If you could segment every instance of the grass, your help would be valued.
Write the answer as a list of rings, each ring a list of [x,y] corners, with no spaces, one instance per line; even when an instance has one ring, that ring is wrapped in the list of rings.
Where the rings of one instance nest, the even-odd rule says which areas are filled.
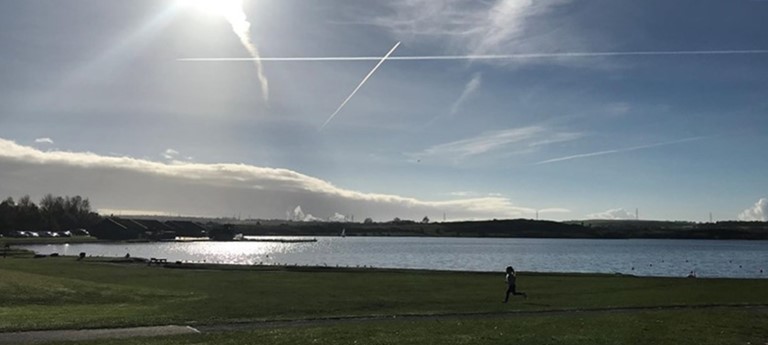
[[[527,311],[670,306],[768,304],[768,280],[645,278],[605,275],[549,274],[520,274],[519,289],[529,293],[530,299],[515,298],[508,304],[500,304],[505,288],[502,274],[414,271],[336,270],[303,268],[259,268],[240,270],[170,269],[140,264],[120,264],[76,260],[71,257],[33,259],[22,254],[0,260],[0,331],[79,328],[119,327],[145,325],[178,324],[202,325],[244,321],[357,316],[462,313],[498,314],[513,311]],[[328,343],[351,343],[356,339],[365,339],[364,343],[461,343],[461,339],[480,339],[489,344],[521,341],[528,344],[549,343],[615,343],[616,339],[637,338],[639,343],[665,343],[663,337],[679,340],[678,329],[694,331],[691,339],[701,339],[704,344],[721,329],[730,340],[752,339],[749,334],[761,334],[765,339],[768,322],[764,309],[695,310],[638,311],[618,313],[532,315],[486,319],[476,316],[461,322],[465,327],[437,321],[386,322],[236,332],[214,333],[196,337],[194,343],[249,343],[262,339],[271,339],[269,343],[282,344],[307,343],[309,338]],[[187,343],[190,339],[183,337],[156,338],[157,344]],[[493,336],[500,326],[505,336]],[[131,344],[139,341],[127,340],[113,344]]]
[[[22,238],[6,237],[0,238],[0,253],[5,244],[14,245],[22,245],[45,244],[55,244],[78,243],[83,243],[100,242],[97,238],[89,236],[75,236],[71,237],[36,237]]]
[[[88,342],[83,344],[129,345],[216,344],[349,344],[432,344],[448,345],[457,344],[622,344],[665,344],[669,345],[686,344],[763,344],[768,336],[768,313],[751,310],[714,309],[705,311],[676,311],[519,317],[499,319],[463,320],[395,321],[370,323],[342,324],[333,326],[266,329],[237,332],[226,332],[179,336]]]

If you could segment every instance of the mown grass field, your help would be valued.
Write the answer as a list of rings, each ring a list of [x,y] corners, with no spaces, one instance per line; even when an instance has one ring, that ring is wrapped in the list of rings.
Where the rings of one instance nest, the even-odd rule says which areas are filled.
[[[768,314],[724,309],[714,309],[705,311],[683,311],[589,314],[520,317],[497,319],[410,321],[387,321],[359,324],[346,324],[318,327],[259,329],[251,331],[207,333],[207,334],[83,342],[80,344],[131,345],[160,345],[203,344],[218,345],[261,344],[348,344],[352,345],[363,344],[433,344],[437,345],[480,344],[562,344],[599,345],[636,344],[640,345],[653,344],[669,345],[688,344],[704,345],[713,344],[764,344],[768,336]]]
[[[517,340],[527,344],[616,343],[616,339],[637,339],[637,343],[705,343],[713,339],[727,339],[739,343],[746,339],[768,339],[768,314],[765,308],[744,308],[578,312],[567,312],[586,309],[666,306],[741,305],[768,305],[768,280],[641,278],[622,276],[592,275],[520,274],[519,288],[529,293],[529,299],[514,298],[509,304],[501,303],[505,286],[502,274],[448,272],[292,269],[216,270],[170,269],[140,264],[117,264],[76,260],[70,257],[34,259],[21,255],[0,260],[0,332],[47,329],[118,327],[144,325],[185,324],[196,326],[265,320],[316,319],[341,316],[377,316],[461,313],[481,313],[485,316],[465,316],[460,320],[422,320],[355,323],[231,332],[218,332],[196,336],[195,343],[234,344],[254,342],[279,344],[310,343],[313,339],[327,343],[448,343],[509,343]],[[189,343],[189,337],[154,338],[157,344]],[[547,314],[503,315],[508,312],[558,310],[566,312]],[[148,343],[148,339],[112,341],[116,344]]]

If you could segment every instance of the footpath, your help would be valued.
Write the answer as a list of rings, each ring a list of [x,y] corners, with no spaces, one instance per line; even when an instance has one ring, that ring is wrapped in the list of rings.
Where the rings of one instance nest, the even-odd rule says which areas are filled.
[[[27,344],[51,342],[64,341],[81,341],[105,339],[163,336],[200,333],[198,330],[188,326],[183,326],[169,325],[167,326],[139,327],[127,328],[96,329],[74,330],[59,330],[0,333],[0,344]]]

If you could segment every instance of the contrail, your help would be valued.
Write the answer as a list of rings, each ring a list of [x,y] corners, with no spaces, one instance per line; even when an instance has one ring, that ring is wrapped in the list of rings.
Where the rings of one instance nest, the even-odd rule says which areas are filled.
[[[699,140],[711,138],[715,136],[701,136],[699,137],[693,137],[677,140],[645,145],[638,146],[620,149],[608,150],[574,155],[562,157],[542,161],[532,164],[535,165],[539,165],[570,160],[604,155],[627,152],[651,148],[658,147]]]
[[[238,37],[245,48],[251,56],[249,61],[253,61],[257,70],[257,74],[260,84],[263,98],[266,102],[269,97],[269,92],[268,81],[263,71],[262,61],[257,48],[253,42],[250,35],[250,30],[251,24],[248,20],[243,8],[243,4],[242,0],[207,0],[210,1],[221,1],[219,10],[223,16],[231,25],[234,32]]]
[[[503,60],[526,59],[563,58],[621,57],[644,56],[676,56],[699,55],[749,55],[768,54],[768,49],[759,49],[757,50],[696,50],[674,51],[648,51],[582,52],[536,53],[492,55],[439,55],[405,56],[391,57],[387,60],[402,61],[445,60]],[[335,61],[376,61],[381,59],[380,57],[368,56],[343,56],[341,57],[263,57],[241,58],[179,58],[178,61],[195,62],[235,62],[240,61],[281,62],[312,62]]]
[[[356,93],[376,71],[390,56],[399,46],[401,43],[399,40],[389,51],[375,66],[362,80],[358,85],[351,93],[341,104],[336,110],[325,122],[319,129],[321,132],[328,124],[344,107]]]

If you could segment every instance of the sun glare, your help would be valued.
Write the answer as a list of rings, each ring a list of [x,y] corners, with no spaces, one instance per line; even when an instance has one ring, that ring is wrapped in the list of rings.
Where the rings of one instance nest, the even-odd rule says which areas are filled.
[[[221,16],[227,18],[237,17],[243,13],[243,0],[184,0],[183,2],[208,15]]]

